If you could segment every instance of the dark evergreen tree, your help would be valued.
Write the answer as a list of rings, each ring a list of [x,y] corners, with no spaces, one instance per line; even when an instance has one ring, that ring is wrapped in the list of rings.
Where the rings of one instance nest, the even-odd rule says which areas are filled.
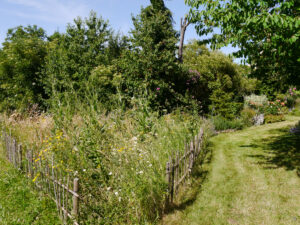
[[[135,96],[147,98],[152,108],[166,109],[170,109],[175,105],[179,104],[185,91],[183,78],[184,76],[183,70],[178,63],[176,56],[178,37],[178,33],[174,30],[173,25],[172,14],[165,6],[163,1],[159,0],[151,0],[152,5],[141,9],[141,13],[137,16],[132,18],[133,20],[134,28],[131,32],[131,45],[125,56],[118,65],[120,71],[123,75],[123,89],[129,97]]]

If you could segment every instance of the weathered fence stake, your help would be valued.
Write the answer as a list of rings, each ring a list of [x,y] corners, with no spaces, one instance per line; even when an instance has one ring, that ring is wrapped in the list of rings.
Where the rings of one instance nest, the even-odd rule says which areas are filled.
[[[168,207],[170,202],[170,196],[171,184],[170,169],[170,161],[168,161],[166,165],[166,180],[168,184],[168,186],[166,198],[166,207]]]
[[[19,144],[18,148],[19,156],[19,168],[22,172],[23,168],[23,154],[22,150],[23,152],[22,145],[23,144]]]
[[[78,216],[78,211],[79,203],[78,199],[79,200],[77,195],[74,195],[73,196],[73,207],[72,214],[74,218],[75,216],[75,220]],[[79,189],[79,180],[80,179],[76,178],[74,180],[73,186],[74,184],[73,189],[74,193],[76,193],[77,194]]]

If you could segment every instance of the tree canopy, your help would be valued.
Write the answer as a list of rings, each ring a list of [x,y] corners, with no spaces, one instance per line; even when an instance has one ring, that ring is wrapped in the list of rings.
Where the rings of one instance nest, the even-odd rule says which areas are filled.
[[[131,31],[130,44],[130,48],[126,52],[117,66],[123,78],[123,83],[122,87],[123,93],[129,97],[145,97],[153,108],[165,109],[169,109],[180,102],[180,98],[184,95],[185,89],[181,86],[186,82],[181,80],[184,73],[177,60],[176,54],[178,39],[178,33],[174,30],[171,12],[166,8],[162,1],[156,1],[152,0],[150,6],[141,9],[141,13],[137,16],[132,18],[134,27]]]
[[[243,96],[252,92],[255,90],[256,80],[247,78],[246,74],[246,70],[237,64],[229,57],[219,51],[213,51],[209,49],[195,40],[193,40],[185,46],[184,56],[185,58],[184,63],[190,70],[191,77],[187,82],[188,90],[194,98],[201,102],[204,112],[210,112],[221,115],[228,118],[232,118],[238,114],[242,106],[240,102],[243,102]]]
[[[17,108],[24,109],[36,103],[41,103],[41,99],[45,97],[43,86],[39,78],[42,66],[44,64],[44,60],[47,53],[46,48],[46,34],[44,30],[35,26],[26,26],[28,27],[19,26],[8,30],[6,39],[3,44],[3,48],[0,52],[0,77],[1,81],[0,92],[1,103],[2,110],[13,110]]]
[[[288,85],[300,85],[299,71],[300,63],[300,52],[299,48],[300,44],[300,29],[299,10],[300,2],[295,0],[273,0],[269,1],[263,0],[246,0],[242,1],[236,0],[232,0],[228,1],[224,0],[211,1],[201,0],[184,0],[191,7],[190,14],[191,19],[196,25],[196,30],[200,36],[209,34],[213,36],[205,41],[211,42],[213,47],[221,47],[225,45],[231,44],[241,49],[234,55],[240,57],[246,57],[247,62],[252,66],[252,75],[256,77],[262,81],[262,90],[269,94],[275,91],[282,91],[286,89]]]

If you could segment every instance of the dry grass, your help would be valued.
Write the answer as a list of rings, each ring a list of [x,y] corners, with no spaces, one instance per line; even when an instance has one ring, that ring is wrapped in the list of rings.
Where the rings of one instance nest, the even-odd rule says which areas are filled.
[[[160,117],[153,113],[149,113],[139,110],[129,110],[125,112],[114,111],[106,114],[91,112],[87,113],[83,110],[74,115],[69,115],[63,111],[60,115],[54,114],[53,118],[46,115],[42,115],[29,118],[14,117],[10,118],[3,116],[2,120],[5,126],[11,128],[13,135],[19,138],[22,144],[36,145],[35,159],[42,154],[46,161],[55,158],[55,167],[60,169],[64,173],[70,173],[81,180],[80,188],[82,200],[90,205],[87,207],[81,206],[81,218],[91,224],[100,224],[104,222],[112,224],[142,224],[148,222],[154,222],[158,219],[163,207],[166,187],[165,174],[165,166],[169,156],[176,151],[184,149],[184,142],[192,137],[203,125],[205,130],[210,130],[210,125],[197,116],[179,111]],[[103,218],[92,212],[98,212],[105,215],[109,220]],[[90,218],[92,213],[95,218]],[[208,135],[209,131],[204,133]]]
[[[10,128],[11,132],[13,132],[14,136],[17,137],[20,142],[28,144],[29,146],[38,145],[37,147],[41,144],[46,136],[49,136],[53,127],[53,119],[51,116],[44,114],[24,118],[19,114],[16,113],[9,116],[2,114],[0,116],[0,120],[5,127]]]

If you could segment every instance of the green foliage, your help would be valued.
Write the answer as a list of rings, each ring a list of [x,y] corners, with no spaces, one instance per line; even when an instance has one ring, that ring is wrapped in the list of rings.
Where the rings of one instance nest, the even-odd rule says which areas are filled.
[[[220,115],[228,119],[234,119],[236,115],[238,115],[241,110],[243,106],[243,104],[238,102],[234,102],[233,99],[233,93],[226,93],[226,92],[221,90],[221,89],[216,88],[212,93],[213,94],[209,97],[212,103],[209,107],[211,112],[214,114]]]
[[[6,225],[7,224],[46,224],[57,225],[62,224],[57,215],[57,210],[54,202],[50,199],[41,196],[39,192],[33,191],[34,187],[32,183],[25,178],[23,174],[21,174],[11,165],[7,161],[4,157],[4,152],[0,148],[0,213],[0,224]]]
[[[268,103],[268,99],[267,96],[263,95],[258,95],[252,94],[248,96],[243,97],[245,98],[244,99],[245,106],[251,107],[260,106],[264,105]]]
[[[211,51],[204,46],[195,41],[191,41],[185,48],[184,55],[185,60],[184,63],[190,70],[190,78],[187,83],[189,93],[197,99],[202,105],[205,112],[211,111],[215,114],[220,114],[228,118],[232,118],[237,115],[241,109],[241,104],[243,99],[243,95],[254,91],[255,85],[255,80],[247,78],[245,74],[246,73],[245,69],[234,63],[231,58],[217,51]]]
[[[268,101],[267,97],[264,95],[255,95],[253,94],[249,96],[245,96],[245,100],[244,107],[246,109],[251,109],[256,110],[257,114],[262,113],[266,115],[274,115],[285,114],[289,111],[288,110],[286,106],[287,101],[285,97],[282,97],[282,95],[279,95],[279,99],[278,99],[274,101]],[[285,98],[282,101],[281,98]]]
[[[198,114],[192,114],[179,110],[167,115],[160,116],[141,100],[136,105],[133,109],[125,111],[117,110],[107,113],[103,110],[92,105],[88,101],[82,102],[77,100],[72,104],[76,104],[77,109],[76,113],[72,115],[72,106],[64,105],[57,108],[50,136],[42,135],[41,128],[32,129],[31,134],[38,132],[41,136],[46,137],[35,155],[43,154],[44,160],[51,160],[54,156],[56,168],[64,174],[68,171],[80,179],[80,191],[82,204],[80,204],[81,220],[88,224],[142,224],[158,220],[165,204],[164,194],[167,188],[165,173],[165,167],[170,155],[174,155],[178,149],[183,154],[185,141],[190,140],[203,126],[205,133],[205,140],[210,134],[210,125],[199,118]],[[11,126],[13,134],[27,133],[27,139],[33,137],[25,127],[21,128],[18,123],[12,125],[6,121]],[[41,124],[45,117],[35,118]],[[31,126],[31,122],[23,121],[27,126]],[[26,141],[22,140],[25,146]]]
[[[215,128],[215,130],[219,131],[231,129],[235,129],[239,130],[243,128],[244,124],[243,124],[242,120],[238,119],[234,119],[234,120],[227,119],[221,116],[214,116],[216,117],[212,117],[212,121]]]
[[[253,121],[255,114],[256,116],[256,111],[250,108],[246,108],[242,110],[241,113],[241,118],[243,122],[245,125],[250,127],[251,126],[252,126],[254,121]]]
[[[190,15],[192,21],[196,23],[196,30],[200,36],[210,34],[212,34],[208,41],[212,43],[213,47],[220,47],[230,44],[241,48],[235,55],[239,57],[246,57],[252,68],[251,75],[262,81],[260,89],[268,96],[276,91],[284,91],[288,86],[293,84],[299,87],[300,81],[298,74],[299,62],[300,27],[299,18],[299,1],[295,0],[288,1],[282,0],[274,0],[268,1],[260,0],[256,1],[252,0],[243,1],[233,0],[229,1],[221,0],[216,1],[196,0],[185,0],[185,3],[191,6]]]
[[[83,20],[80,18],[75,19],[73,25],[69,24],[66,30],[66,34],[56,34],[51,37],[51,42],[49,43],[48,54],[46,59],[46,63],[44,67],[44,85],[49,95],[60,95],[65,92],[76,92],[76,97],[82,98],[87,88],[89,88],[97,90],[98,100],[104,102],[108,102],[108,96],[115,91],[113,79],[115,71],[111,65],[113,60],[119,57],[126,41],[118,36],[114,36],[112,32],[108,27],[108,23],[101,18],[97,17],[96,13],[91,12],[90,16]]]
[[[261,224],[270,225],[279,224],[294,225],[299,223],[299,214],[298,216],[300,197],[298,193],[300,186],[300,154],[299,149],[300,143],[300,139],[298,135],[291,135],[289,129],[292,123],[295,123],[300,119],[296,117],[291,117],[285,122],[255,127],[241,131],[232,133],[218,135],[210,139],[211,146],[211,151],[214,153],[208,169],[209,177],[205,182],[201,183],[201,194],[199,194],[199,185],[196,186],[197,190],[196,195],[191,198],[192,204],[182,210],[179,210],[164,218],[164,224],[215,225],[228,224]],[[264,191],[254,191],[258,187]],[[184,196],[188,195],[185,191]]]
[[[268,104],[264,106],[264,113],[267,115],[279,115],[283,114],[287,112],[287,108],[285,107],[285,103],[280,101],[281,100],[275,100],[277,101],[272,101],[268,103]]]
[[[258,112],[256,113],[263,113],[264,111],[265,106],[268,104],[268,100],[267,96],[263,95],[258,95],[252,94],[248,96],[245,96],[244,99],[244,108],[250,108],[256,111]]]
[[[151,5],[146,8],[142,8],[141,13],[137,16],[133,18],[134,29],[131,30],[130,47],[124,54],[122,58],[117,63],[118,70],[122,75],[121,91],[124,95],[128,103],[132,105],[131,101],[132,97],[137,98],[144,98],[148,100],[150,105],[153,109],[164,110],[169,110],[185,102],[185,85],[186,73],[178,62],[175,55],[177,48],[178,36],[177,32],[173,29],[171,14],[169,10],[163,6],[162,1],[151,1],[156,5]]]
[[[290,87],[287,92],[286,95],[285,102],[286,100],[286,106],[289,108],[294,108],[296,104],[296,101],[299,96],[299,91],[295,88],[297,87]]]
[[[266,124],[271,123],[280,122],[285,120],[285,118],[283,114],[278,114],[280,115],[276,114],[267,114],[264,118],[264,120]]]
[[[0,52],[0,77],[1,81],[0,92],[0,100],[1,102],[0,111],[6,111],[18,109],[26,109],[36,103],[42,104],[42,98],[46,97],[39,75],[44,62],[44,59],[46,55],[46,35],[44,30],[35,26],[29,26],[25,27],[20,26],[8,30],[6,39]]]

